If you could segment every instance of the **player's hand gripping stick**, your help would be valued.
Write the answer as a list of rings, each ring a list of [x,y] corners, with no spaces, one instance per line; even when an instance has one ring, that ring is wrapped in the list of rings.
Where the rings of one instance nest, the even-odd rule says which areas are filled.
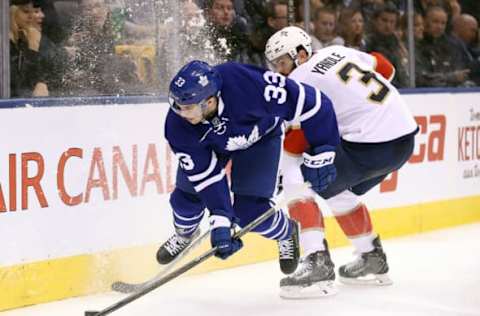
[[[100,311],[86,311],[84,316],[101,316],[110,314],[115,311],[132,302],[183,274],[216,254],[218,250],[216,246],[201,255],[160,279],[147,286],[139,291],[128,296],[114,304]],[[247,225],[235,234],[231,239],[238,240],[247,233],[259,225],[273,215],[280,206],[280,205],[269,209],[256,219]]]

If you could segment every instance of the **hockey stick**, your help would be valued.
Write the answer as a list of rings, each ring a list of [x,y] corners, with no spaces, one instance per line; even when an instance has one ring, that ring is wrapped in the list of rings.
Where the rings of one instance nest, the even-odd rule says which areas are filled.
[[[200,236],[196,235],[198,236],[170,263],[166,266],[152,278],[144,282],[138,283],[129,283],[120,281],[114,282],[111,286],[112,290],[120,293],[127,294],[138,291],[152,283],[161,278],[174,268],[177,264],[180,261],[184,258],[193,250],[205,240],[206,240],[210,233],[211,232],[207,231]]]
[[[138,299],[139,298],[188,271],[213,256],[218,249],[214,247],[177,269],[143,288],[139,291],[131,294],[118,302],[100,311],[85,311],[85,316],[100,316],[107,315]],[[247,233],[259,225],[274,214],[280,206],[280,205],[270,208],[256,219],[234,234],[233,238],[239,239]]]

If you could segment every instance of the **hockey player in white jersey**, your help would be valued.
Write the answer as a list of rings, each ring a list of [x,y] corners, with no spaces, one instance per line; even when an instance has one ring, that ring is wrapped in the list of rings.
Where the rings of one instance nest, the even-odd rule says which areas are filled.
[[[368,209],[361,201],[360,196],[382,181],[388,174],[400,168],[409,158],[413,151],[414,137],[418,129],[415,120],[397,90],[389,81],[394,75],[394,67],[380,54],[368,54],[342,46],[331,46],[312,53],[310,36],[301,29],[293,26],[278,31],[268,40],[265,53],[268,61],[275,70],[296,80],[318,88],[331,98],[337,118],[342,143],[335,148],[335,165],[337,172],[335,181],[329,185],[312,181],[312,190],[325,199],[340,226],[355,248],[358,258],[353,262],[340,266],[338,273],[341,283],[387,285],[393,283],[388,276],[388,264],[378,236],[373,230]],[[300,222],[302,227],[300,239],[304,252],[303,263],[295,273],[281,280],[281,295],[286,298],[319,297],[336,293],[334,264],[331,259],[324,234],[324,222],[322,213],[315,201],[313,192],[305,192],[304,196],[289,202],[289,215]],[[301,129],[293,124],[284,141],[283,183],[286,194],[295,186],[304,181],[310,181],[308,171],[301,165],[310,156],[309,147]]]

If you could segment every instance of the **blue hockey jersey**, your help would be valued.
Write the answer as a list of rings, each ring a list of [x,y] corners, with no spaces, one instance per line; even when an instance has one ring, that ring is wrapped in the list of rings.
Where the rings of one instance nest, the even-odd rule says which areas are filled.
[[[335,114],[329,99],[319,91],[310,86],[294,81],[276,73],[253,66],[234,63],[226,63],[214,67],[222,77],[223,82],[218,103],[218,113],[213,119],[194,125],[182,118],[171,109],[168,113],[165,126],[165,135],[179,162],[179,167],[183,170],[211,213],[233,217],[233,208],[223,165],[218,158],[226,156],[235,151],[246,149],[255,145],[257,141],[274,130],[285,121],[299,121],[310,145],[314,147],[327,144],[335,146],[339,143],[339,134]]]

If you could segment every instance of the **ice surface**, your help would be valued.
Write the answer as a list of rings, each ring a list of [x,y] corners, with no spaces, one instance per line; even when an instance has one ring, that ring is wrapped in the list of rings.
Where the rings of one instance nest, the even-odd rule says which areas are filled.
[[[150,316],[154,315],[167,316],[246,316],[270,315],[274,316],[313,315],[317,316],[366,315],[371,316],[382,315],[426,315],[430,316],[473,315],[480,315],[480,223],[392,240],[387,240],[383,242],[389,261],[394,285],[386,287],[339,286],[339,293],[335,296],[312,300],[289,301],[280,299],[278,295],[278,285],[281,275],[276,261],[177,279],[117,311],[110,315]],[[114,292],[100,295],[72,299],[0,313],[3,316],[83,316],[85,310],[100,310],[114,303],[124,296]],[[333,249],[332,256],[337,266],[352,259],[352,247]]]

